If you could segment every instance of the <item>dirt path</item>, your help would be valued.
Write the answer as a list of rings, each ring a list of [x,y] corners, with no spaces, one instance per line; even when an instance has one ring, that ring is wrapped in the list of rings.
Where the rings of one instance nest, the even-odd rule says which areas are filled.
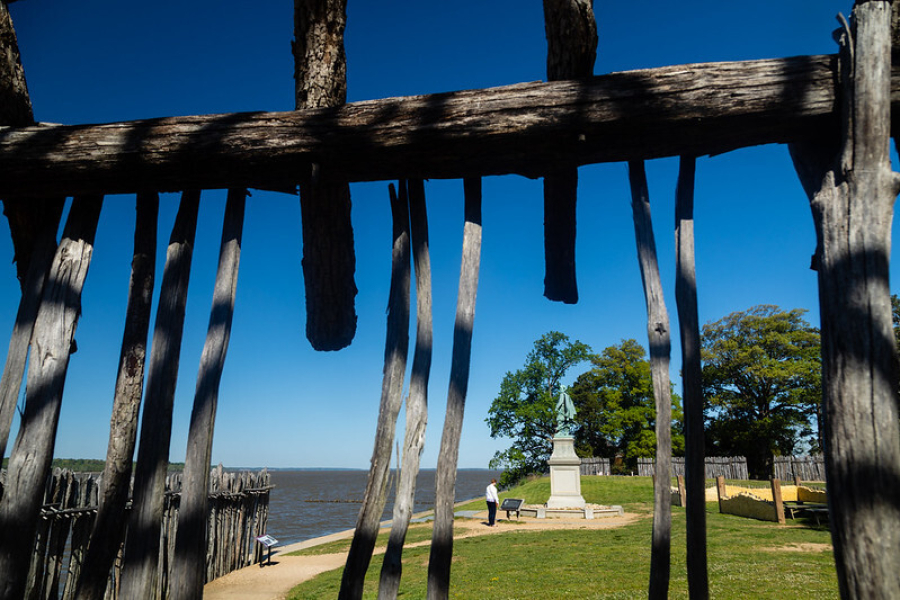
[[[231,573],[206,585],[204,591],[204,600],[282,600],[293,587],[324,572],[343,567],[347,553],[304,556],[287,556],[288,553],[334,541],[352,537],[353,529],[283,548],[273,557],[271,565],[253,565]],[[515,531],[563,529],[605,529],[621,527],[634,521],[639,517],[628,513],[620,517],[609,517],[589,520],[577,519],[523,519],[510,521],[500,520],[495,527],[486,527],[487,511],[474,515],[470,520],[456,521],[454,535],[455,539],[484,535],[491,535]],[[416,544],[408,544],[407,547],[430,544],[430,540]],[[376,554],[385,552],[382,547],[374,549]]]

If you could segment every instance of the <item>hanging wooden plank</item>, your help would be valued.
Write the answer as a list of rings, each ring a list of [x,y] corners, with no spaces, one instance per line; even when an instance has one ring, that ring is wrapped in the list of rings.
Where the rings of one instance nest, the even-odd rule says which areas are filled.
[[[407,400],[405,435],[399,479],[395,496],[391,530],[382,566],[378,596],[380,600],[389,600],[397,597],[402,571],[402,551],[414,507],[417,476],[419,472],[421,454],[424,448],[427,419],[427,391],[432,359],[433,332],[431,274],[427,213],[425,204],[424,183],[420,180],[413,180],[408,183],[412,243],[416,282],[416,301],[417,317],[415,350]]]
[[[410,241],[409,204],[405,182],[401,181],[399,198],[392,184],[389,188],[393,222],[392,272],[389,298],[382,391],[374,446],[365,494],[343,573],[339,598],[345,600],[361,598],[365,576],[374,548],[381,517],[384,509],[392,446],[394,441],[397,415],[402,401],[403,384],[407,363],[409,340],[410,296]]]
[[[716,153],[759,144],[792,142],[808,138],[837,120],[834,84],[836,59],[831,56],[808,56],[757,61],[684,65],[612,74],[583,80],[520,84],[506,87],[352,103],[339,107],[286,112],[174,117],[102,125],[40,126],[0,130],[0,197],[26,193],[70,194],[83,191],[132,192],[147,188],[165,191],[242,187],[293,188],[300,173],[311,173],[311,163],[323,165],[318,177],[344,181],[389,180],[401,178],[456,178],[513,173],[539,177],[553,166]],[[895,103],[900,104],[900,69],[892,87]]]
[[[136,218],[133,256],[125,323],[114,396],[107,455],[102,480],[102,491],[82,569],[74,593],[79,600],[92,600],[101,597],[107,586],[109,575],[125,533],[126,505],[130,495],[131,477],[143,385],[147,341],[153,292],[156,257],[159,198],[157,193],[140,193],[136,199]]]
[[[436,474],[435,520],[433,530],[428,571],[427,596],[429,600],[444,600],[448,597],[453,547],[453,529],[455,490],[458,456],[469,377],[472,340],[480,265],[482,230],[482,191],[480,179],[465,179],[464,183],[465,205],[465,219],[462,256],[457,308],[454,331],[447,405]]]
[[[62,240],[56,253],[35,324],[32,342],[32,359],[28,370],[26,403],[17,438],[9,460],[7,485],[0,503],[0,567],[0,599],[17,600],[24,594],[31,551],[39,518],[45,482],[50,471],[66,373],[80,311],[81,294],[93,251],[93,242],[103,198],[90,196],[74,198]]]
[[[299,180],[303,241],[303,266],[307,312],[306,335],[315,350],[339,350],[349,345],[355,335],[357,319],[355,308],[355,253],[351,214],[350,184],[339,179],[329,181],[323,172],[332,169],[328,162],[313,164]],[[344,31],[346,23],[346,0],[295,0],[294,23],[295,104],[297,109],[330,108],[346,103],[346,57],[344,49]]]
[[[844,121],[842,131],[815,143],[790,148],[795,166],[810,199],[818,242],[814,264],[818,272],[821,323],[824,437],[830,523],[841,598],[887,599],[900,597],[900,433],[897,400],[897,350],[892,331],[889,272],[893,207],[900,185],[898,175],[892,172],[889,154],[890,118],[890,2],[860,1],[854,7],[852,27],[845,27],[841,37],[841,77]]]
[[[656,457],[654,473],[654,507],[649,598],[663,600],[667,599],[670,574],[671,519],[671,390],[669,375],[669,365],[671,346],[668,314],[665,306],[650,212],[649,194],[643,161],[631,161],[629,165],[629,176],[632,192],[632,205],[638,256],[648,316],[649,351],[654,394],[656,405]]]
[[[183,194],[168,245],[152,344],[141,427],[140,442],[134,476],[133,507],[129,520],[121,582],[122,598],[153,597],[157,592],[157,572],[160,550],[160,535],[165,505],[165,487],[172,422],[172,413],[183,331],[185,310],[200,197],[200,191],[188,191]]]
[[[577,166],[561,166],[544,177],[544,228],[545,264],[544,295],[551,300],[572,304],[577,303],[578,297],[575,261],[577,184],[578,179]],[[547,67],[547,80],[552,81],[586,78],[592,76],[598,40],[596,23],[591,0],[543,0],[546,37],[548,44]]]
[[[243,189],[229,190],[227,199],[217,275],[215,283],[207,337],[201,357],[188,439],[172,576],[172,600],[191,600],[202,597],[203,586],[206,580],[208,493],[214,428],[219,388],[229,343],[234,311],[247,190]]]
[[[682,357],[682,379],[685,431],[686,523],[687,568],[690,600],[705,600],[709,598],[706,531],[704,408],[701,377],[700,334],[697,295],[694,236],[694,186],[696,163],[695,157],[683,156],[680,160],[675,212],[676,280],[675,287]]]

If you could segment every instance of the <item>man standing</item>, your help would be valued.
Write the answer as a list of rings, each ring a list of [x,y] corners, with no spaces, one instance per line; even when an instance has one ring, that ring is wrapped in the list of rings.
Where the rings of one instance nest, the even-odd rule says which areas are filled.
[[[495,525],[496,514],[499,503],[498,491],[496,485],[497,481],[496,479],[492,479],[490,484],[486,487],[486,499],[488,510],[488,525],[492,527]]]

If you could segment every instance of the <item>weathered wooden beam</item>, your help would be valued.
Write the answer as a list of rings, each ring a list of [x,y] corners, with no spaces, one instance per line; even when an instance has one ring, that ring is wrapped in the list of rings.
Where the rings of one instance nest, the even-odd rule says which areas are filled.
[[[165,118],[99,125],[46,126],[0,129],[0,197],[25,193],[131,192],[141,189],[173,190],[242,187],[270,188],[294,186],[315,162],[327,177],[350,181],[410,178],[453,178],[512,173],[539,176],[555,165],[575,165],[679,155],[701,156],[753,145],[803,140],[836,123],[834,56],[804,56],[784,59],[685,65],[612,74],[584,80],[521,84],[497,88],[351,103],[340,107],[273,113],[262,112]],[[894,101],[900,108],[900,69],[893,82]]]
[[[355,310],[356,285],[354,276],[356,264],[351,212],[351,196],[348,182],[339,178],[331,180],[321,174],[329,165],[317,165],[299,177],[303,241],[303,267],[307,313],[306,336],[315,350],[339,350],[349,345],[355,336],[357,317]],[[346,102],[346,56],[344,46],[344,33],[346,21],[346,0],[295,0],[294,23],[295,109],[338,107]]]
[[[896,343],[892,331],[889,274],[893,209],[900,185],[900,176],[892,171],[889,152],[890,114],[887,66],[890,62],[890,2],[860,0],[855,3],[852,22],[842,33],[843,134],[814,144],[795,145],[790,149],[798,174],[810,199],[818,244],[814,261],[818,274],[821,323],[823,404],[829,516],[840,594],[843,599],[884,599],[900,597],[900,439],[897,396],[898,383]]]
[[[544,180],[544,237],[545,261],[544,296],[551,300],[572,304],[577,303],[578,297],[575,261],[577,185],[578,179],[577,166],[563,166],[546,174]],[[547,67],[547,79],[551,81],[585,78],[593,75],[598,38],[592,0],[543,0],[546,39],[548,44]]]

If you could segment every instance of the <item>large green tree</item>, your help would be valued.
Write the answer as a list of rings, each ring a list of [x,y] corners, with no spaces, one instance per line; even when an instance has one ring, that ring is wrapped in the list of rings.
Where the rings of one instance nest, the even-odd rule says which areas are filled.
[[[508,372],[502,381],[499,394],[492,403],[486,420],[492,438],[509,438],[514,443],[507,449],[496,453],[490,463],[491,468],[504,469],[500,484],[506,485],[520,479],[529,473],[543,473],[552,450],[552,437],[556,430],[555,403],[560,391],[561,380],[570,368],[591,358],[592,352],[589,346],[579,341],[570,341],[567,335],[554,331],[550,331],[537,340],[527,356],[524,367],[514,372]]]
[[[622,457],[625,469],[634,469],[638,458],[654,458],[656,450],[655,422],[656,414],[650,365],[645,355],[645,350],[636,340],[628,339],[617,345],[608,347],[600,355],[592,357],[593,368],[579,376],[570,391],[577,413],[576,445],[580,455],[610,458]],[[681,425],[683,416],[678,396],[673,394],[673,429],[672,434],[673,454],[683,454],[684,438]]]
[[[819,449],[817,419],[821,396],[820,333],[803,319],[804,309],[783,310],[773,305],[759,305],[704,325],[702,335],[703,384],[706,406],[708,455],[746,456],[750,477],[761,479],[770,477],[773,471],[773,455],[792,455],[802,448]]]

